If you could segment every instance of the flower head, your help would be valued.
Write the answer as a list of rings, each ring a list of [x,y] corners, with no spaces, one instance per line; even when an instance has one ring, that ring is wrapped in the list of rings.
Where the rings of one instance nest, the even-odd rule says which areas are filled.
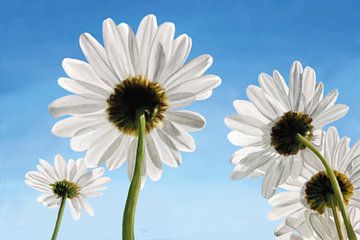
[[[103,29],[104,47],[88,33],[81,34],[80,45],[88,62],[72,59],[64,59],[63,66],[68,78],[59,78],[59,85],[73,94],[56,100],[48,106],[50,113],[55,117],[69,115],[71,116],[56,123],[52,130],[54,134],[63,137],[71,137],[71,146],[74,151],[86,151],[85,161],[88,167],[95,167],[105,162],[109,170],[117,169],[127,160],[129,179],[133,176],[137,138],[136,133],[136,113],[140,111],[145,113],[146,123],[145,155],[144,166],[142,173],[144,180],[147,175],[153,180],[158,180],[162,174],[162,162],[174,168],[181,164],[180,151],[190,152],[195,150],[195,143],[189,132],[202,129],[205,124],[205,119],[197,113],[180,109],[190,105],[195,101],[202,100],[208,98],[221,81],[219,77],[214,75],[203,75],[212,63],[211,55],[202,55],[186,62],[191,48],[191,38],[184,34],[174,38],[175,32],[175,27],[173,23],[164,23],[158,26],[155,15],[147,15],[141,22],[136,33],[125,23],[117,25],[110,19],[106,19],[103,23]]]
[[[66,162],[63,159],[60,155],[55,155],[54,167],[45,161],[40,159],[37,167],[38,171],[31,171],[25,174],[25,183],[31,187],[43,193],[37,200],[38,202],[42,202],[45,207],[59,207],[61,200],[64,197],[69,199],[71,212],[74,219],[79,219],[82,210],[84,210],[90,215],[94,215],[94,212],[91,206],[86,199],[89,197],[97,197],[102,195],[100,191],[107,188],[103,186],[110,181],[110,178],[102,176],[104,172],[104,168],[98,168],[88,171],[82,158],[75,161],[71,159]]]
[[[314,70],[307,66],[304,70],[300,62],[295,61],[291,69],[289,87],[285,82],[280,73],[275,69],[272,77],[264,73],[259,75],[259,81],[260,87],[250,85],[246,91],[249,101],[241,100],[234,101],[234,106],[238,114],[225,118],[225,122],[232,130],[227,137],[232,144],[243,147],[232,156],[231,161],[235,166],[232,177],[234,179],[264,175],[262,193],[264,197],[269,198],[274,194],[278,186],[286,181],[289,176],[296,177],[300,174],[303,164],[302,155],[308,151],[303,144],[299,143],[296,139],[297,134],[300,134],[317,146],[321,137],[321,130],[323,126],[344,116],[348,110],[347,106],[340,104],[335,104],[338,94],[337,90],[331,91],[327,96],[323,97],[323,83],[317,83]]]
[[[287,225],[296,226],[290,224],[302,225],[306,224],[316,228],[317,223],[327,221],[333,222],[331,207],[331,202],[335,197],[331,185],[324,168],[319,159],[311,152],[307,152],[304,156],[305,162],[304,167],[300,175],[295,179],[289,178],[284,185],[281,186],[285,191],[275,194],[269,201],[273,208],[268,217],[272,220],[277,220],[284,219]],[[360,140],[350,148],[349,145],[350,139],[346,137],[340,138],[335,127],[331,127],[323,135],[320,147],[321,151],[325,156],[334,172],[337,179],[343,195],[345,204],[350,208],[355,208],[360,210],[360,183],[358,180],[360,176],[360,163],[359,159],[360,153]],[[276,231],[276,235],[283,235],[285,231],[282,224]],[[334,232],[336,237],[336,228],[333,228]],[[324,228],[325,231],[332,228]]]

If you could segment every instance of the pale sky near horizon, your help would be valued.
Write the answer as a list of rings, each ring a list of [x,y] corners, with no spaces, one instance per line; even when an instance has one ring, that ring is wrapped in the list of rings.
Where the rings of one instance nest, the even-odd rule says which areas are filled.
[[[56,120],[49,115],[47,107],[51,101],[67,93],[57,85],[57,79],[65,75],[61,67],[61,60],[66,57],[84,59],[77,40],[82,32],[89,32],[102,42],[102,21],[110,16],[117,23],[126,22],[135,30],[143,16],[152,13],[156,15],[159,23],[170,21],[175,23],[177,35],[185,33],[192,37],[193,46],[190,58],[206,53],[211,54],[215,61],[208,72],[221,76],[223,82],[210,99],[196,103],[190,108],[200,113],[207,119],[206,129],[193,134],[197,145],[196,152],[183,155],[183,163],[177,170],[165,167],[163,177],[157,182],[147,182],[139,200],[136,230],[139,240],[163,240],[274,239],[273,234],[276,223],[266,220],[266,214],[271,210],[266,200],[261,197],[261,178],[233,181],[229,179],[232,169],[228,159],[236,149],[227,141],[226,136],[229,130],[224,123],[224,117],[234,113],[231,102],[236,99],[245,99],[246,86],[256,84],[259,72],[270,73],[277,68],[287,79],[292,61],[299,60],[306,66],[311,66],[316,70],[318,81],[324,82],[326,93],[337,87],[340,93],[338,102],[348,104],[351,110],[344,118],[334,123],[342,136],[350,136],[354,143],[360,136],[360,106],[360,5],[359,1],[292,0],[204,1],[196,0],[162,1],[158,0],[124,1],[66,0],[60,1],[0,0],[0,212],[0,239],[49,239],[53,229],[57,210],[47,209],[35,201],[39,193],[24,184],[24,175],[27,171],[34,170],[39,157],[52,162],[55,154],[60,153],[67,158],[82,157],[83,153],[73,152],[69,146],[69,139],[55,137],[50,130]],[[66,208],[58,240],[113,240],[121,238],[121,217],[128,186],[126,171],[123,166],[120,170],[105,173],[113,179],[103,197],[91,200],[96,216],[91,218],[84,213],[79,221],[74,221]]]

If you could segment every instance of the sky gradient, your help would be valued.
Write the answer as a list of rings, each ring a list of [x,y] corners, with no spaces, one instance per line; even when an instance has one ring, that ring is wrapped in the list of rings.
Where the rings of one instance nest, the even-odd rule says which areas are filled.
[[[56,137],[51,132],[51,127],[57,121],[48,114],[48,106],[51,101],[66,94],[57,84],[57,79],[65,75],[61,66],[62,59],[66,57],[84,59],[78,41],[81,32],[89,32],[102,43],[102,21],[110,16],[116,23],[127,22],[135,31],[143,16],[152,13],[156,15],[159,23],[170,21],[176,24],[176,35],[185,33],[192,37],[193,45],[190,58],[206,53],[213,55],[214,63],[208,72],[221,76],[222,84],[208,100],[195,103],[190,109],[201,113],[208,122],[204,130],[193,134],[197,145],[196,152],[183,155],[183,164],[177,169],[166,168],[159,182],[148,182],[141,193],[137,213],[136,231],[138,239],[151,240],[184,239],[189,240],[208,239],[273,239],[273,230],[277,223],[266,220],[266,215],[270,208],[266,200],[261,197],[261,178],[231,182],[229,177],[232,170],[228,157],[237,149],[227,141],[226,136],[229,130],[224,123],[223,117],[235,113],[231,102],[236,99],[245,99],[246,86],[257,83],[257,78],[260,72],[270,73],[277,68],[287,79],[292,61],[300,60],[304,66],[312,66],[316,71],[318,81],[324,82],[326,94],[336,87],[340,93],[338,102],[348,104],[351,110],[345,117],[333,125],[339,128],[340,135],[351,137],[355,142],[360,136],[359,118],[360,86],[360,3],[356,1],[294,1],[290,0],[208,1],[191,0],[165,1],[148,0],[134,1],[93,1],[78,0],[48,1],[2,0],[0,6],[0,209],[0,239],[49,239],[53,229],[57,211],[45,208],[34,200],[40,194],[24,184],[24,175],[27,171],[34,170],[39,157],[52,162],[55,154],[60,153],[66,158],[78,158],[84,154],[71,151],[68,139]],[[75,240],[81,239],[96,240],[113,240],[121,238],[121,217],[129,183],[124,166],[116,171],[105,173],[113,179],[103,197],[91,200],[96,216],[91,218],[84,213],[79,221],[74,221],[66,208],[58,239]]]

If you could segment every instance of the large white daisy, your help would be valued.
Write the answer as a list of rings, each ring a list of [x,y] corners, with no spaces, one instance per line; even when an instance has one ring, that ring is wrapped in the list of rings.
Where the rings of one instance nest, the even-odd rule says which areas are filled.
[[[233,130],[228,134],[228,138],[231,143],[242,148],[233,154],[230,161],[235,167],[232,175],[232,179],[264,175],[262,193],[264,197],[269,198],[275,193],[277,187],[284,182],[289,176],[296,177],[301,171],[303,163],[301,154],[307,151],[304,145],[298,143],[295,135],[300,134],[318,146],[321,133],[321,127],[342,117],[348,112],[348,107],[341,104],[335,104],[338,94],[337,90],[331,91],[327,96],[323,97],[323,84],[316,82],[315,72],[311,67],[302,68],[301,62],[295,61],[291,67],[289,88],[280,73],[275,69],[272,77],[262,72],[259,76],[260,87],[251,85],[246,90],[249,101],[239,100],[234,101],[234,106],[238,114],[226,118],[225,123]]]
[[[55,156],[54,166],[50,165],[47,161],[40,159],[37,167],[38,171],[31,171],[26,173],[25,178],[25,183],[31,187],[43,193],[40,197],[37,198],[37,201],[42,203],[46,207],[55,208],[59,206],[63,197],[65,197],[70,200],[69,203],[70,208],[73,218],[77,220],[80,218],[81,211],[85,210],[89,215],[93,216],[94,212],[91,206],[85,198],[99,197],[103,194],[99,191],[106,189],[105,184],[111,181],[109,177],[103,177],[105,170],[102,168],[96,168],[90,171],[86,168],[84,160],[81,158],[75,161],[71,159],[65,162],[60,154]]]
[[[294,227],[297,226],[306,226],[305,219],[311,217],[315,220],[308,220],[317,229],[321,230],[316,224],[327,219],[332,221],[331,203],[329,202],[334,196],[332,188],[324,167],[312,152],[307,152],[304,157],[305,163],[302,172],[297,179],[289,178],[285,184],[281,186],[286,191],[275,194],[269,201],[273,208],[268,217],[273,220],[285,219],[285,225]],[[326,133],[324,133],[320,149],[324,154],[335,174],[339,183],[344,199],[345,205],[360,209],[360,140],[350,148],[349,145],[350,139],[346,137],[340,138],[336,129],[331,126]],[[281,235],[286,232],[282,226],[277,229],[276,234]],[[316,215],[320,214],[324,216],[323,220]],[[324,234],[330,233],[324,228]],[[328,228],[336,233],[336,229]]]
[[[141,22],[135,35],[127,24],[123,23],[117,25],[110,19],[106,19],[103,23],[103,35],[105,48],[88,33],[81,34],[80,45],[88,62],[74,59],[64,59],[63,67],[69,78],[59,78],[59,85],[74,94],[55,100],[49,107],[50,113],[55,117],[70,115],[70,117],[62,120],[55,124],[52,130],[54,134],[63,137],[71,137],[71,148],[76,151],[87,151],[85,158],[87,166],[94,167],[105,162],[109,170],[117,169],[127,160],[129,178],[131,178],[134,170],[136,144],[137,142],[135,122],[136,110],[145,109],[146,117],[146,130],[145,157],[142,174],[144,178],[148,176],[153,180],[158,180],[162,174],[162,162],[171,167],[176,167],[180,165],[181,159],[180,151],[190,152],[195,150],[195,143],[189,132],[200,130],[205,126],[205,119],[197,113],[180,109],[190,105],[195,101],[206,99],[212,94],[212,90],[219,85],[221,81],[219,77],[214,75],[203,75],[213,62],[210,55],[201,55],[186,63],[191,47],[191,38],[183,34],[174,39],[175,27],[173,23],[167,22],[158,26],[155,15],[147,15]]]

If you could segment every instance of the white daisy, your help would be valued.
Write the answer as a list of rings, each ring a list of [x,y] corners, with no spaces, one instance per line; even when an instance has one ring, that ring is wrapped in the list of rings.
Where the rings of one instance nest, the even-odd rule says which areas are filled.
[[[233,130],[228,134],[228,138],[231,143],[242,148],[233,154],[231,161],[235,168],[232,174],[232,179],[264,175],[262,193],[264,197],[269,198],[275,193],[277,187],[284,182],[289,176],[296,177],[301,171],[303,163],[300,155],[306,151],[304,145],[298,143],[295,135],[300,134],[312,141],[313,144],[318,145],[321,133],[321,127],[342,117],[348,112],[348,107],[341,104],[335,104],[338,94],[337,90],[331,91],[327,96],[323,98],[323,83],[316,83],[315,71],[307,66],[304,71],[300,62],[295,61],[291,68],[289,88],[280,73],[275,69],[272,77],[264,73],[259,74],[259,81],[260,87],[250,85],[246,92],[250,101],[240,100],[234,101],[234,106],[238,114],[226,118],[225,123]]]
[[[285,222],[278,226],[275,233],[278,240],[339,240],[338,235],[336,231],[336,226],[334,221],[331,215],[327,214],[321,215],[311,210],[307,210],[300,214],[296,214],[288,218]],[[349,217],[354,229],[357,238],[360,238],[360,209],[356,207],[349,206]],[[343,234],[346,234],[346,232],[343,228]]]
[[[185,34],[181,35],[174,39],[175,29],[174,24],[168,22],[158,26],[155,15],[147,15],[141,22],[135,35],[125,22],[117,25],[110,19],[106,19],[103,24],[103,31],[104,47],[99,43],[88,33],[81,34],[80,45],[88,62],[72,59],[64,59],[63,67],[69,78],[59,78],[59,85],[74,94],[55,100],[49,107],[50,113],[55,117],[70,115],[70,117],[56,123],[52,130],[54,134],[63,137],[71,137],[71,148],[76,151],[86,151],[85,161],[88,167],[94,167],[105,162],[110,170],[118,168],[126,161],[128,165],[128,173],[130,180],[134,170],[136,143],[135,112],[140,109],[146,109],[146,135],[144,167],[142,173],[144,179],[147,175],[153,180],[158,180],[162,174],[162,162],[171,167],[176,167],[180,165],[181,159],[180,151],[190,152],[195,150],[195,143],[189,132],[200,130],[205,126],[205,119],[197,113],[180,109],[190,105],[195,101],[206,99],[212,94],[212,90],[219,85],[221,81],[219,77],[214,75],[203,75],[213,62],[210,55],[201,55],[186,63],[191,47],[191,39]]]
[[[325,219],[332,219],[331,204],[331,199],[334,199],[334,194],[328,177],[323,166],[317,158],[312,152],[306,152],[304,157],[305,163],[302,172],[297,179],[289,178],[285,184],[281,186],[286,191],[275,194],[269,201],[273,208],[268,216],[270,220],[277,220],[285,218],[285,225],[294,227],[294,224],[304,226],[306,225],[304,216],[313,217],[314,219],[312,226],[325,220],[319,220],[316,214],[311,213],[323,214]],[[350,148],[349,145],[350,139],[346,137],[340,138],[335,127],[330,127],[326,133],[324,133],[320,149],[324,154],[335,174],[339,183],[344,199],[345,205],[360,209],[360,140]],[[281,235],[285,232],[281,225],[276,232],[277,235]],[[328,231],[324,229],[324,235]],[[330,230],[333,230],[330,226]]]
[[[85,198],[99,197],[103,194],[99,191],[106,189],[105,184],[111,181],[109,177],[102,177],[105,170],[102,168],[98,168],[88,171],[82,158],[75,161],[71,159],[65,162],[60,154],[55,156],[54,166],[50,165],[47,161],[40,159],[37,167],[38,171],[31,171],[26,173],[25,178],[25,183],[31,187],[43,193],[40,197],[37,198],[37,201],[42,203],[46,207],[55,208],[59,206],[63,197],[65,197],[70,200],[69,203],[70,208],[73,218],[77,220],[80,218],[81,211],[85,210],[89,215],[93,216],[94,212],[91,206]]]

